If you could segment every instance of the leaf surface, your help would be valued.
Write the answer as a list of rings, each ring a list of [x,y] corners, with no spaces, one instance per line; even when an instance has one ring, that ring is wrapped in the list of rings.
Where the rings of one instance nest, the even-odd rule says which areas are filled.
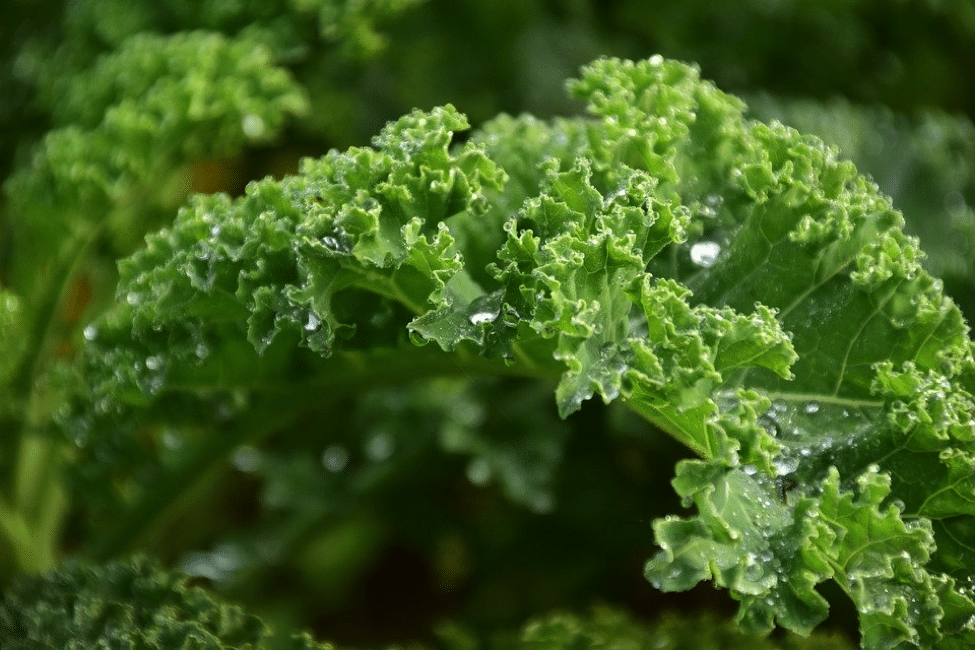
[[[744,104],[699,79],[697,69],[657,57],[644,61],[598,60],[569,88],[589,103],[592,118],[553,121],[500,117],[461,145],[451,146],[452,133],[468,125],[451,106],[411,114],[387,126],[370,146],[305,161],[299,175],[251,184],[244,198],[196,197],[170,228],[148,238],[146,249],[123,263],[118,309],[100,324],[86,357],[93,409],[71,421],[129,423],[171,412],[175,403],[213,423],[280,409],[308,414],[329,398],[384,383],[440,375],[510,374],[553,381],[558,412],[565,418],[594,396],[622,402],[698,454],[678,465],[672,485],[695,514],[658,520],[653,527],[662,550],[647,564],[646,576],[663,590],[685,590],[709,578],[741,602],[738,621],[748,632],[767,633],[776,623],[805,635],[826,617],[828,605],[816,587],[831,579],[847,592],[859,611],[864,648],[953,647],[975,640],[971,563],[975,421],[973,348],[960,312],[919,264],[923,253],[901,230],[903,219],[876,187],[816,138],[744,118]],[[501,466],[505,457],[470,430],[448,444]],[[529,503],[531,496],[509,485],[508,493]]]

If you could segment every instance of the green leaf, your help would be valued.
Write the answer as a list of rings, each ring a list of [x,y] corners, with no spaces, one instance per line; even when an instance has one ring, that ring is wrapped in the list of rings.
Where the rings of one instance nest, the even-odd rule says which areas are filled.
[[[840,585],[858,608],[865,648],[952,647],[975,639],[975,606],[969,589],[975,465],[975,363],[964,320],[922,267],[916,241],[902,234],[903,219],[874,185],[820,141],[782,126],[747,120],[742,103],[700,80],[696,68],[656,57],[640,63],[603,59],[586,68],[570,89],[589,102],[593,117],[567,120],[498,119],[463,145],[450,147],[452,133],[467,123],[452,107],[413,113],[387,126],[370,146],[303,162],[299,175],[253,183],[243,198],[196,197],[171,228],[148,238],[146,249],[121,264],[120,305],[101,321],[86,354],[86,380],[93,390],[72,421],[111,422],[107,430],[134,430],[141,416],[157,424],[185,417],[187,431],[211,422],[232,431],[235,418],[254,424],[254,437],[321,408],[321,402],[387,382],[441,375],[506,374],[552,380],[559,414],[567,417],[593,396],[622,402],[699,455],[678,465],[673,487],[696,514],[659,520],[653,527],[662,550],[647,566],[647,577],[664,590],[683,590],[709,578],[741,602],[738,619],[744,630],[767,633],[776,623],[805,635],[826,617],[828,605],[816,587],[829,579]],[[485,438],[466,426],[447,445],[503,469],[510,449],[532,450]],[[161,471],[170,486],[217,456],[228,437]],[[539,490],[515,488],[507,478],[508,494],[528,503]],[[94,450],[112,435],[89,436]]]
[[[694,518],[662,520],[654,526],[663,550],[648,566],[648,577],[666,590],[685,589],[708,577],[743,601],[738,618],[747,629],[767,631],[775,622],[804,633],[825,617],[826,604],[813,587],[824,579],[837,579],[861,610],[865,647],[892,647],[904,641],[926,647],[952,634],[970,635],[974,603],[932,559],[930,568],[906,575],[898,557],[921,568],[928,564],[936,543],[929,520],[881,504],[888,495],[871,480],[853,481],[876,462],[895,487],[889,501],[906,502],[912,488],[903,467],[910,465],[929,505],[953,503],[950,516],[961,516],[970,500],[972,346],[957,310],[919,265],[920,251],[899,230],[903,220],[873,186],[821,143],[779,126],[748,122],[711,88],[668,63],[650,61],[635,64],[606,62],[589,68],[575,88],[590,98],[593,110],[633,129],[656,129],[661,114],[694,127],[654,136],[663,146],[631,158],[661,172],[688,205],[699,197],[685,250],[648,267],[685,283],[699,308],[738,311],[758,304],[789,333],[790,354],[762,364],[776,373],[686,363],[678,394],[656,409],[651,395],[635,391],[627,403],[698,450],[706,460],[683,462],[674,483],[678,493],[699,510]],[[772,402],[770,410],[751,409],[745,426],[727,427],[728,407],[739,403],[743,386]],[[837,539],[881,548],[869,570],[855,565]],[[767,452],[743,463],[737,451],[754,447],[754,425],[764,425],[777,440],[757,446]],[[697,325],[692,343],[675,346],[685,355],[716,348]],[[890,388],[891,369],[919,375],[896,394]],[[913,407],[904,399],[922,385],[941,386]],[[924,433],[924,409],[935,412],[935,435]],[[916,455],[930,436],[938,459]],[[670,309],[664,321],[681,324],[679,304]],[[758,328],[747,336],[753,344],[767,329]],[[743,352],[745,358],[761,360],[766,353]],[[894,426],[897,411],[911,412]],[[649,341],[659,341],[663,334],[650,331]],[[656,297],[646,302],[655,306],[668,303]],[[777,447],[770,472],[765,463]]]
[[[668,613],[651,622],[638,622],[620,611],[601,607],[584,616],[560,612],[534,618],[524,625],[518,644],[511,644],[507,647],[531,648],[535,650],[562,650],[570,648],[623,648],[637,650],[676,650],[684,648],[770,649],[783,648],[798,650],[802,648],[853,648],[849,641],[837,635],[821,635],[805,639],[792,635],[774,641],[742,633],[733,626],[708,615],[693,617]]]
[[[23,578],[5,595],[0,608],[0,640],[3,646],[16,649],[51,648],[114,647],[121,643],[129,647],[171,649],[193,647],[209,650],[223,650],[228,647],[255,647],[266,635],[266,628],[260,620],[236,607],[215,600],[198,587],[189,587],[186,577],[165,572],[156,563],[141,559],[93,567],[76,562],[69,562],[58,571],[34,578]]]
[[[315,642],[307,633],[283,636],[281,646],[259,618],[208,593],[202,587],[189,585],[189,576],[164,569],[157,562],[141,557],[95,566],[75,559],[56,570],[39,577],[21,577],[0,602],[0,644],[12,650],[105,648],[114,647],[178,650],[189,648],[208,650],[292,648],[296,650],[333,650],[333,644]]]
[[[975,200],[975,184],[969,171],[975,163],[975,126],[965,117],[925,109],[912,118],[879,105],[859,106],[839,98],[826,102],[796,101],[760,96],[749,99],[750,110],[764,119],[778,119],[804,132],[815,134],[837,147],[856,164],[860,171],[871,176],[905,215],[905,232],[918,236],[926,256],[921,261],[925,269],[945,282],[945,289],[971,321],[975,311],[973,279],[975,275],[975,218],[972,207]]]

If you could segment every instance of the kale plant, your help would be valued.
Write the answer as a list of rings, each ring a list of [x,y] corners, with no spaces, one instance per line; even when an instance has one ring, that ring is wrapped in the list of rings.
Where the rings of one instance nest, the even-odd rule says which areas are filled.
[[[241,193],[189,193],[202,161],[259,152],[300,118],[309,133],[329,133],[314,117],[312,45],[325,40],[352,66],[383,48],[374,22],[415,3],[379,2],[368,17],[341,3],[292,3],[279,20],[204,12],[179,19],[193,28],[166,34],[166,17],[148,10],[127,14],[114,33],[73,39],[33,70],[54,128],[16,154],[6,188],[0,328],[0,526],[6,594],[0,606],[0,646],[18,648],[324,648],[304,632],[321,609],[336,616],[375,563],[424,553],[441,591],[465,594],[429,642],[440,647],[779,647],[836,647],[845,642],[813,633],[833,608],[853,604],[862,648],[963,648],[975,643],[975,353],[965,318],[929,269],[902,216],[878,185],[818,137],[748,115],[745,103],[704,80],[696,66],[664,58],[597,58],[566,86],[587,112],[550,118],[500,115],[474,127],[451,103],[411,112],[386,124],[370,143],[303,158],[297,169],[250,182]],[[496,630],[532,607],[559,608],[613,596],[594,584],[611,563],[600,554],[646,555],[645,578],[657,591],[682,593],[708,581],[730,597],[736,630],[714,619],[661,619],[647,627],[613,608],[582,615],[539,612],[515,634]],[[949,246],[941,268],[964,277],[972,267]],[[543,541],[554,549],[548,560],[510,549]],[[953,232],[971,235],[971,209],[958,207]],[[577,537],[585,522],[610,531],[596,542]],[[758,641],[777,627],[808,637]],[[782,106],[756,97],[759,113],[786,114]],[[187,573],[209,581],[223,597],[190,584]],[[224,595],[250,602],[252,614],[223,601]],[[79,14],[92,17],[113,4],[92,3]],[[624,514],[606,514],[619,494]],[[382,615],[409,609],[396,601]]]

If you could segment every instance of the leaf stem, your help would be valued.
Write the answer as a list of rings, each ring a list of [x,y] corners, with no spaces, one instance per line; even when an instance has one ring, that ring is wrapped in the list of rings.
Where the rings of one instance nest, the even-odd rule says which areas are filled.
[[[299,420],[307,412],[321,409],[323,396],[330,400],[346,395],[362,392],[381,385],[435,377],[484,375],[495,376],[541,376],[539,367],[509,366],[502,361],[476,356],[461,356],[436,349],[411,347],[367,352],[339,352],[325,362],[329,368],[320,379],[264,393],[262,403],[219,430],[211,431],[139,495],[117,518],[117,525],[96,541],[88,551],[95,561],[106,561],[131,549],[189,492],[241,444],[253,444]],[[171,386],[167,390],[187,392],[212,392],[216,387],[185,383],[180,386]],[[218,388],[229,390],[241,387],[227,385]]]
[[[121,513],[116,526],[92,545],[88,553],[95,561],[104,562],[125,552],[141,540],[153,525],[176,504],[179,497],[197,485],[224,458],[237,446],[249,441],[256,441],[300,417],[301,411],[294,408],[286,408],[279,398],[269,402],[266,408],[258,409],[233,427],[213,432],[203,437],[195,447],[184,454],[181,461],[144,489],[139,498]]]
[[[18,568],[23,571],[41,572],[54,564],[58,540],[57,531],[66,512],[67,498],[61,483],[62,442],[52,437],[42,436],[42,430],[50,414],[50,407],[45,405],[39,380],[47,365],[47,355],[51,348],[61,320],[58,316],[58,306],[62,304],[72,278],[103,230],[103,225],[90,227],[69,237],[55,261],[48,288],[33,319],[32,332],[18,374],[11,385],[12,392],[25,396],[21,425],[16,441],[17,456],[9,500],[0,510],[1,527],[16,550]]]

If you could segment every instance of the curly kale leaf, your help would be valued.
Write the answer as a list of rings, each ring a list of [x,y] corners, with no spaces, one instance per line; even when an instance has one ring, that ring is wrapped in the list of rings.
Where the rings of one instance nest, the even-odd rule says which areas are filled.
[[[270,647],[271,633],[260,619],[212,596],[200,587],[189,585],[189,576],[167,571],[144,557],[102,565],[91,565],[71,560],[57,570],[38,577],[22,578],[6,592],[0,604],[0,645],[13,650],[107,648],[141,648],[157,650],[196,648],[201,650],[260,649]],[[297,635],[289,643],[296,650],[326,650],[334,646],[315,643],[306,635]]]
[[[975,126],[967,118],[927,110],[910,119],[883,106],[860,106],[838,99],[825,103],[777,100],[767,95],[749,99],[749,108],[763,119],[777,118],[801,131],[814,134],[838,146],[843,154],[855,162],[860,172],[871,176],[905,215],[905,232],[917,235],[926,256],[921,261],[925,269],[945,282],[945,290],[959,305],[969,322],[975,317],[975,206],[975,180],[969,170],[975,166]]]
[[[972,346],[961,314],[921,266],[916,242],[901,234],[902,219],[878,190],[818,141],[786,128],[724,117],[718,129],[708,127],[716,95],[698,89],[698,104],[678,113],[690,132],[705,130],[703,149],[691,139],[671,161],[680,170],[676,191],[703,193],[701,234],[691,236],[690,266],[679,258],[668,270],[693,290],[693,302],[739,310],[757,303],[773,310],[797,353],[791,377],[742,369],[723,374],[703,423],[715,444],[703,460],[680,463],[674,488],[700,511],[696,518],[659,520],[654,527],[664,551],[648,565],[648,577],[664,589],[682,589],[709,577],[743,602],[738,619],[748,630],[768,630],[774,621],[804,633],[825,617],[825,602],[813,587],[830,577],[842,585],[859,609],[865,647],[932,646],[971,637],[974,608],[964,575],[956,569],[969,555],[944,528],[970,519],[973,496]],[[575,87],[590,98],[593,110],[637,131],[659,119],[658,97],[670,91],[674,68],[651,61],[640,64],[600,62]],[[780,451],[772,460],[774,472],[741,454],[768,436],[756,424],[771,432]],[[760,396],[743,399],[742,386]]]
[[[123,263],[118,307],[94,329],[84,363],[92,392],[72,423],[95,449],[125,422],[172,420],[176,403],[221,430],[245,413],[242,429],[280,426],[273,411],[313,412],[323,398],[392,381],[436,375],[510,374],[553,379],[559,412],[566,417],[592,396],[619,400],[694,450],[700,458],[679,463],[673,486],[697,514],[660,520],[653,527],[662,550],[647,566],[647,577],[664,590],[683,590],[709,578],[741,601],[738,622],[749,632],[766,632],[777,623],[804,635],[825,618],[827,606],[816,585],[833,579],[857,605],[865,648],[952,647],[975,637],[971,583],[975,450],[975,366],[964,320],[920,264],[921,251],[901,230],[903,219],[877,188],[821,141],[784,127],[746,120],[742,103],[699,79],[697,69],[657,57],[637,63],[605,59],[588,66],[570,89],[588,101],[593,118],[548,121],[500,117],[462,145],[450,147],[451,134],[467,124],[451,107],[415,113],[389,125],[373,145],[305,162],[298,176],[252,183],[245,198],[197,197],[171,228],[148,238],[146,249]],[[212,398],[222,393],[229,408],[213,408]]]
[[[271,650],[334,650],[334,644],[314,641],[308,634],[274,635],[259,618],[191,584],[189,576],[162,568],[154,562],[139,557],[100,565],[71,561],[41,577],[21,578],[0,600],[0,642],[6,650],[56,649],[75,650],[100,647],[172,650],[191,648],[202,650]],[[848,641],[832,634],[804,639],[791,636],[778,643],[742,634],[730,624],[710,617],[686,618],[670,615],[644,626],[622,612],[600,607],[585,616],[559,612],[533,618],[516,634],[483,639],[456,625],[442,624],[437,631],[441,647],[459,649],[477,647],[509,648],[558,649],[574,647],[611,647],[673,649],[688,647],[765,648],[850,648]]]
[[[90,68],[78,73],[60,95],[54,109],[55,128],[35,147],[31,164],[17,171],[6,184],[13,231],[10,284],[25,295],[48,291],[45,283],[61,279],[49,267],[73,264],[83,244],[100,239],[107,229],[117,248],[129,252],[150,224],[158,224],[158,211],[170,210],[179,198],[185,166],[190,161],[234,154],[249,144],[266,142],[278,133],[289,116],[307,111],[308,100],[289,72],[275,65],[267,49],[245,40],[234,40],[210,32],[187,32],[169,36],[141,35],[129,38],[119,50],[98,59]]]

